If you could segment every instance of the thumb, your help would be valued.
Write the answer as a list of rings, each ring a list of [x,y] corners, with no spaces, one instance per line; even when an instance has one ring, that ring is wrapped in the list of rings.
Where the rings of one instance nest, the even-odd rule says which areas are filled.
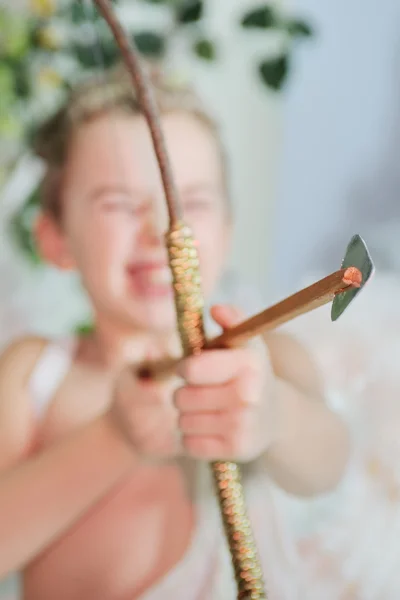
[[[224,329],[230,328],[238,324],[244,320],[244,315],[241,310],[236,307],[229,305],[214,305],[211,309],[210,313],[215,322],[219,325]]]

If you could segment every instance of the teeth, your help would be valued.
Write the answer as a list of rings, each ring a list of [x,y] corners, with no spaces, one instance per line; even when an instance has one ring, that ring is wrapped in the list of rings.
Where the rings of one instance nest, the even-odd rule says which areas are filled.
[[[168,284],[172,282],[172,276],[170,271],[167,267],[162,269],[156,269],[152,270],[149,274],[149,280],[151,283],[158,284]]]

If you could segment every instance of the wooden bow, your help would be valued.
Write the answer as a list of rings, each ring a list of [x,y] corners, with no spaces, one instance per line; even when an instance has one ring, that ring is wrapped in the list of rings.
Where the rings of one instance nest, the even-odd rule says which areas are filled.
[[[136,92],[150,131],[162,179],[168,209],[169,225],[165,240],[172,274],[178,327],[184,356],[200,352],[205,348],[231,345],[257,334],[264,328],[274,327],[302,313],[312,309],[360,287],[371,274],[371,270],[353,265],[343,265],[343,269],[261,314],[211,342],[206,340],[203,319],[204,303],[201,290],[198,256],[191,231],[183,221],[182,212],[177,193],[152,92],[136,48],[126,35],[113,10],[110,0],[93,0],[110,29],[119,48]],[[216,461],[211,465],[223,522],[231,555],[238,590],[237,599],[255,600],[268,599],[251,526],[246,509],[240,470],[236,463]],[[165,364],[147,366],[147,373],[156,376],[167,374],[177,365],[172,361]]]

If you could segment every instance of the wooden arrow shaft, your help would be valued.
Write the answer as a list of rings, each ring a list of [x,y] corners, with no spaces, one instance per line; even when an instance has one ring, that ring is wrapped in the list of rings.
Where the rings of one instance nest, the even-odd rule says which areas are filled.
[[[350,267],[333,273],[252,317],[236,326],[225,331],[218,336],[206,342],[204,349],[218,349],[242,345],[252,338],[275,328],[332,301],[337,294],[342,293],[351,288],[361,286],[361,273],[356,267]],[[159,380],[173,374],[183,357],[176,359],[170,359],[143,366],[140,370],[140,376]]]

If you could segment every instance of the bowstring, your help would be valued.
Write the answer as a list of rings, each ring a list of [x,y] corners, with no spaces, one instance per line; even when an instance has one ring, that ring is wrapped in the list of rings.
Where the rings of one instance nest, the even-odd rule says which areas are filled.
[[[100,24],[96,25],[95,17],[97,8],[93,0],[76,0],[82,4],[87,23],[87,25],[90,29],[93,40],[89,40],[89,44],[94,60],[95,66],[99,65],[99,72],[90,75],[90,77],[98,79],[100,92],[103,84],[102,75],[107,72],[105,57],[102,44],[102,40],[100,28]],[[111,136],[114,140],[113,147],[114,156],[119,173],[118,178],[123,183],[127,180],[124,165],[122,153],[118,140],[118,132],[115,111],[109,109],[106,113]],[[110,89],[105,92],[116,97],[117,92],[115,88],[111,85]],[[117,64],[110,66],[110,69],[115,68]],[[93,333],[96,337],[96,332]]]
[[[92,52],[96,62],[99,64],[103,73],[107,72],[107,68],[102,45],[102,40],[99,28],[100,26],[96,27],[95,22],[92,22],[91,17],[100,12],[99,11],[94,0],[78,0],[82,4],[86,18],[91,27],[94,43],[91,47]],[[123,165],[121,150],[118,143],[115,143],[116,153],[120,159],[118,164],[121,169],[121,181],[126,181],[126,178]],[[117,139],[117,129],[115,113],[111,110],[109,115],[110,121],[113,125],[115,139]],[[154,203],[153,207],[155,220],[160,220],[160,214],[163,213],[162,209],[158,207],[158,203]],[[117,59],[115,63],[111,68],[115,68],[118,64]],[[163,195],[166,196],[165,188],[163,185]],[[90,14],[90,8],[93,10],[92,14]],[[161,234],[165,235],[164,229]],[[122,60],[122,66],[125,61]],[[113,93],[112,88],[110,93]]]
[[[100,73],[97,74],[99,81],[100,88],[102,83],[101,75],[106,73],[107,71],[105,55],[102,45],[101,33],[99,29],[100,25],[96,26],[95,20],[92,20],[97,12],[97,8],[93,0],[76,0],[82,4],[87,23],[91,30],[93,39],[93,44],[90,43],[90,47],[94,58],[94,62],[100,66]],[[115,114],[114,110],[107,111],[107,115],[115,142],[114,146],[116,155],[118,155],[117,165],[120,170],[121,182],[126,181],[126,178],[124,170],[121,150],[118,143],[117,126]],[[114,94],[115,97],[117,93],[111,85],[111,89],[107,91],[107,94]],[[115,68],[118,64],[114,64],[110,69]],[[96,77],[95,73],[92,77]]]
[[[96,4],[93,0],[78,0],[82,4],[86,19],[91,29],[94,43],[91,47],[95,62],[100,65],[101,73],[98,73],[99,83],[101,86],[101,74],[107,72],[107,68],[102,45],[101,31],[99,30],[100,26],[96,26],[96,22],[91,19],[98,12]],[[109,110],[107,117],[111,130],[112,135],[115,141],[114,148],[115,159],[120,170],[120,178],[122,183],[127,180],[122,153],[118,140],[118,133],[115,110]],[[157,212],[156,202],[153,206],[154,214],[154,219],[158,220],[159,216]],[[116,95],[118,92],[111,87],[111,91],[106,92],[112,94]],[[118,67],[118,59],[110,68]]]

